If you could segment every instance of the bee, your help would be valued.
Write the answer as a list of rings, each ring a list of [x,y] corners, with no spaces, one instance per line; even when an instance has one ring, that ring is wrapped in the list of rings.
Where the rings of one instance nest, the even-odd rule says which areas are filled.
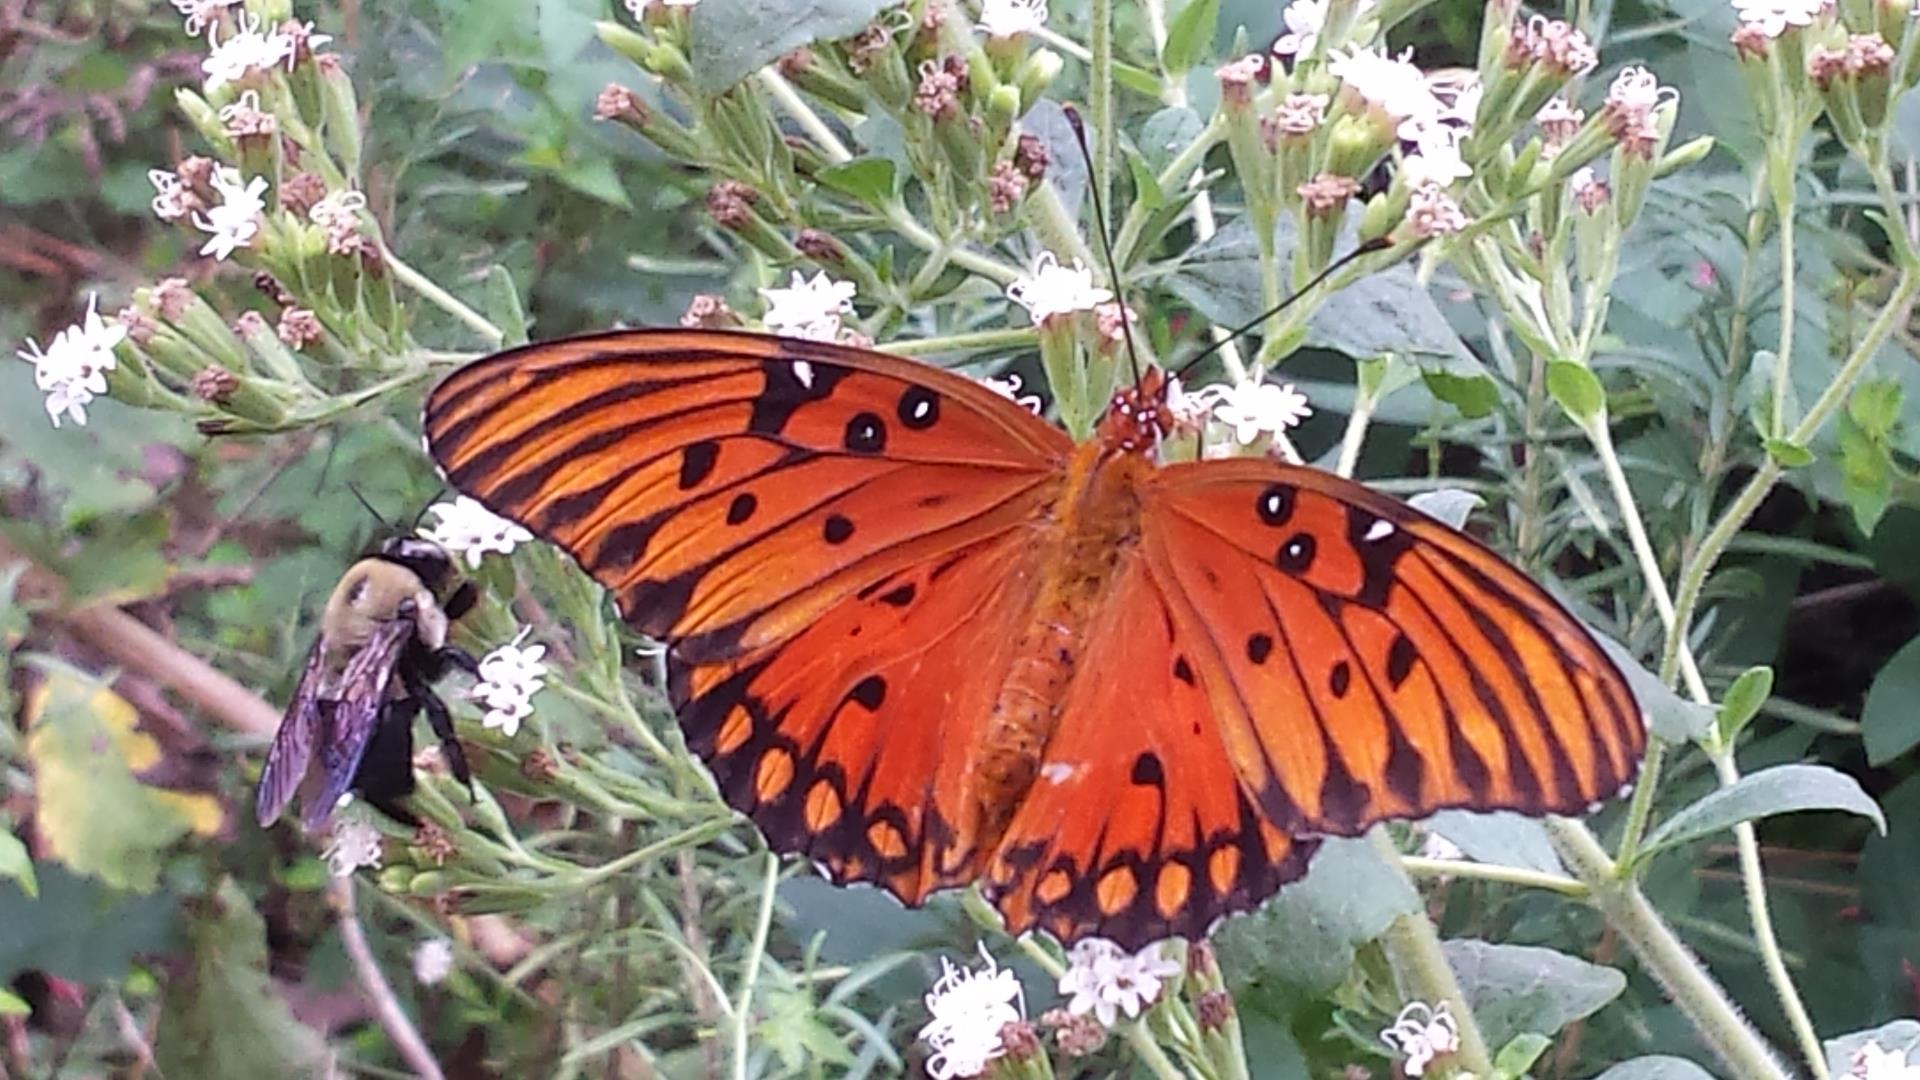
[[[478,664],[470,654],[447,642],[448,627],[473,607],[478,595],[473,583],[461,578],[449,553],[439,544],[417,536],[391,539],[350,568],[332,592],[295,692],[269,751],[257,791],[256,816],[263,827],[277,820],[298,791],[304,825],[313,831],[325,828],[340,798],[349,790],[403,824],[417,825],[419,820],[399,803],[415,789],[412,760],[414,718],[424,710],[453,775],[471,789],[471,774],[449,710],[431,687],[453,667],[478,677]]]

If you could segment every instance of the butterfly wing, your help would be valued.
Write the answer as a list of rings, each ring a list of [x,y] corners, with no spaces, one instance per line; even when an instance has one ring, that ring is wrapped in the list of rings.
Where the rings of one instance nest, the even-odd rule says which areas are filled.
[[[909,902],[977,875],[970,762],[1028,605],[1037,558],[1029,533],[1058,493],[1070,439],[1024,409],[963,377],[858,349],[768,336],[699,331],[628,331],[512,350],[456,372],[428,398],[427,444],[454,486],[561,546],[610,591],[630,624],[669,641],[670,686],[691,746],[707,761],[728,801],[754,818],[777,849],[810,854],[834,879],[877,881]]]
[[[1168,936],[1201,937],[1220,916],[1248,909],[1305,871],[1317,840],[1292,837],[1259,811],[1215,731],[1214,707],[1199,679],[1192,651],[1203,634],[1170,598],[1138,553],[1126,561],[1088,629],[1079,669],[1062,704],[1036,780],[1013,817],[986,873],[986,892],[1006,918],[1010,934],[1037,926],[1068,942],[1087,935],[1110,938],[1130,950]]]
[[[1212,701],[1220,739],[1243,785],[1272,823],[1291,831],[1353,834],[1384,818],[1417,818],[1446,807],[1580,815],[1630,782],[1646,740],[1645,724],[1626,681],[1585,628],[1540,586],[1472,538],[1404,504],[1328,473],[1262,461],[1184,463],[1159,471],[1144,489],[1143,553],[1178,609],[1179,621],[1200,631],[1192,645],[1194,669]]]
[[[785,640],[874,581],[961,550],[1019,525],[1045,497],[1072,445],[1063,432],[965,377],[867,351],[825,343],[720,331],[616,331],[512,350],[468,366],[443,381],[429,396],[425,420],[427,444],[452,485],[565,549],[615,596],[625,619],[643,632],[672,641],[688,663],[721,659]]]

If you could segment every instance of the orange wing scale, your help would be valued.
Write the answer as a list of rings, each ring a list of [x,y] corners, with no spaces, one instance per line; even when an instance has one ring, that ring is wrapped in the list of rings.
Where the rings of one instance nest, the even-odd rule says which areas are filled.
[[[907,902],[979,879],[1014,931],[1039,926],[1066,940],[1097,934],[1131,947],[1168,935],[1200,936],[1221,915],[1250,907],[1303,872],[1320,835],[1358,833],[1377,821],[1455,807],[1578,814],[1627,783],[1645,743],[1644,723],[1624,681],[1584,628],[1543,590],[1474,540],[1396,501],[1326,473],[1249,459],[1154,467],[1105,442],[1082,449],[1022,408],[969,380],[912,362],[836,345],[715,331],[628,331],[517,349],[461,369],[433,391],[425,420],[430,449],[456,487],[563,547],[612,592],[629,623],[669,642],[670,687],[691,747],[707,762],[724,797],[758,823],[775,849],[811,856],[834,881],[874,881]]]

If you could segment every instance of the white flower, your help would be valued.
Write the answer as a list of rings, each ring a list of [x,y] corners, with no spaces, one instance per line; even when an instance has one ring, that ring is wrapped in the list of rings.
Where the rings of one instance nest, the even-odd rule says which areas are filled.
[[[943,956],[942,974],[924,999],[931,1019],[917,1034],[933,1051],[925,1067],[934,1080],[977,1076],[986,1070],[989,1062],[1006,1052],[999,1035],[1005,1024],[1022,1020],[1022,989],[1012,969],[1000,969],[983,947],[984,970],[956,967]]]
[[[1177,426],[1197,430],[1206,422],[1214,406],[1215,388],[1206,388],[1196,391],[1188,391],[1182,384],[1178,376],[1172,376],[1167,382],[1165,392],[1165,407]]]
[[[59,428],[63,415],[82,425],[86,423],[85,406],[108,389],[105,374],[117,364],[113,349],[127,337],[128,327],[118,322],[108,323],[98,315],[97,296],[90,296],[87,312],[81,323],[62,330],[51,339],[45,351],[31,338],[27,342],[28,349],[17,354],[34,364],[36,387],[47,395],[44,403],[53,426]]]
[[[363,820],[338,818],[331,830],[329,842],[322,854],[333,877],[348,877],[361,867],[381,868],[383,856],[383,839],[379,831],[371,824]]]
[[[1396,58],[1380,50],[1354,48],[1330,53],[1328,70],[1348,88],[1397,122],[1426,123],[1438,118],[1446,108],[1433,91],[1425,74],[1411,62],[1411,49]],[[1405,138],[1413,129],[1409,128],[1399,133]]]
[[[653,2],[657,2],[668,8],[678,7],[689,8],[697,6],[699,0],[624,0],[624,5],[629,12],[637,20],[643,18],[647,7]]]
[[[450,941],[446,938],[436,937],[423,942],[416,946],[412,955],[413,970],[417,981],[426,986],[436,985],[444,981],[454,968],[454,957]]]
[[[198,37],[201,32],[212,27],[226,8],[239,4],[243,0],[171,0],[172,5],[185,19],[184,31],[191,36]]]
[[[1038,415],[1042,412],[1043,402],[1038,395],[1022,394],[1023,382],[1018,373],[1009,373],[1003,377],[985,376],[978,377],[976,381],[987,388]]]
[[[1638,114],[1649,112],[1659,105],[1664,94],[1673,92],[1662,87],[1654,74],[1644,67],[1630,66],[1621,70],[1610,86],[1605,100],[1609,107],[1619,111]]]
[[[1262,433],[1279,433],[1296,425],[1312,413],[1305,396],[1290,383],[1282,385],[1248,382],[1229,387],[1214,387],[1200,393],[1209,395],[1214,403],[1212,409],[1214,419],[1233,429],[1236,440],[1243,445],[1251,444]]]
[[[497,515],[469,496],[461,495],[452,503],[436,503],[427,511],[438,519],[436,525],[421,530],[421,535],[462,556],[470,568],[478,568],[487,552],[510,554],[516,545],[533,540],[532,534],[519,524]]]
[[[1427,830],[1418,852],[1420,857],[1438,861],[1464,861],[1467,857],[1461,848],[1446,837],[1437,832]]]
[[[213,92],[230,82],[237,81],[253,73],[269,71],[283,61],[291,59],[295,45],[291,37],[278,31],[268,34],[261,33],[261,19],[243,12],[237,18],[238,32],[224,42],[218,41],[217,24],[208,24],[208,38],[212,53],[201,63],[206,76],[206,91]]]
[[[1070,950],[1068,968],[1059,981],[1058,990],[1069,997],[1068,1010],[1077,1016],[1092,1012],[1102,1025],[1111,1027],[1123,1011],[1128,1018],[1136,1017],[1160,996],[1162,983],[1180,974],[1181,964],[1164,956],[1159,943],[1150,944],[1132,956],[1124,952],[1112,941],[1100,938],[1083,938]]]
[[[1430,183],[1444,187],[1471,176],[1472,170],[1464,161],[1460,152],[1462,131],[1446,123],[1430,122],[1416,125],[1409,139],[1416,148],[1401,159],[1400,172],[1410,186],[1417,187]]]
[[[1114,298],[1109,290],[1094,286],[1092,272],[1076,258],[1071,267],[1062,266],[1051,251],[1043,251],[1035,262],[1032,276],[1017,280],[1006,287],[1006,296],[1027,310],[1033,322],[1039,324],[1055,316],[1091,309]]]
[[[1465,229],[1471,223],[1456,201],[1438,183],[1426,182],[1414,188],[1405,219],[1414,234],[1422,238],[1453,235]]]
[[[1379,1034],[1386,1044],[1405,1056],[1404,1070],[1409,1077],[1420,1077],[1436,1058],[1452,1053],[1460,1047],[1458,1026],[1444,1001],[1433,1008],[1416,1000],[1403,1008],[1392,1025]]]
[[[277,127],[274,114],[261,110],[259,93],[251,88],[242,92],[237,100],[221,108],[217,114],[230,136],[236,137],[273,134]]]
[[[251,246],[252,239],[258,234],[260,217],[265,209],[264,194],[269,183],[263,176],[244,181],[238,169],[228,166],[216,166],[210,181],[223,202],[203,214],[195,213],[192,218],[196,227],[212,235],[199,252],[223,261],[239,248]]]
[[[1831,6],[1830,0],[1732,0],[1741,22],[1759,29],[1770,38],[1778,38],[1789,26],[1805,27]]]
[[[766,329],[778,335],[821,341],[835,341],[841,326],[841,316],[853,312],[852,300],[858,289],[854,283],[836,281],[822,270],[809,280],[795,270],[787,287],[760,288],[759,292],[769,305],[761,320]]]
[[[547,648],[543,645],[522,646],[522,642],[531,630],[526,627],[510,642],[491,651],[479,661],[479,681],[470,693],[471,697],[484,703],[486,710],[482,726],[500,729],[509,739],[517,734],[521,721],[532,713],[531,697],[543,687],[548,669],[543,660]]]
[[[175,221],[187,216],[197,203],[197,199],[175,172],[157,169],[148,171],[148,178],[158,192],[150,204],[155,215],[165,221]]]
[[[1301,56],[1311,53],[1324,27],[1329,5],[1328,0],[1293,0],[1282,13],[1287,30],[1273,45],[1272,52],[1280,56]],[[1374,0],[1360,0],[1353,14],[1356,20],[1363,18],[1374,8]]]
[[[1038,30],[1045,24],[1048,16],[1048,0],[983,0],[978,28],[988,36],[995,38],[1008,38]]]
[[[1868,1041],[1854,1053],[1847,1076],[1859,1080],[1920,1080],[1920,1064],[1911,1063],[1907,1052],[1899,1049],[1884,1049],[1876,1041]]]

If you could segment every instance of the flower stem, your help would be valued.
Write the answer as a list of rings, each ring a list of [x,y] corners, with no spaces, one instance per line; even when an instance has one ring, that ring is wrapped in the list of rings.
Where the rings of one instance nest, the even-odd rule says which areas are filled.
[[[904,356],[921,356],[952,352],[973,352],[993,350],[1033,348],[1037,340],[1036,327],[1027,326],[992,330],[986,330],[890,342],[878,346],[877,351]]]
[[[1092,167],[1090,181],[1099,206],[1110,206],[1111,181],[1116,135],[1114,128],[1113,32],[1114,0],[1091,0],[1090,11],[1091,32],[1090,41],[1089,107],[1093,126]],[[1105,223],[1097,223],[1095,227],[1106,228]],[[1113,285],[1117,291],[1120,286],[1116,281]]]
[[[388,267],[396,278],[430,303],[448,313],[483,337],[491,345],[498,348],[505,336],[500,329],[465,303],[402,260],[382,242],[381,251]]]
[[[853,155],[813,108],[797,93],[789,82],[772,66],[760,68],[757,78],[774,99],[822,149],[830,159],[838,163],[852,160]]]
[[[1404,870],[1414,877],[1470,879],[1544,889],[1572,897],[1584,897],[1590,893],[1589,887],[1579,880],[1562,875],[1502,865],[1450,859],[1435,859],[1404,855],[1398,858]]]
[[[778,880],[779,858],[770,850],[765,856],[765,869],[754,931],[744,959],[741,980],[732,1017],[734,1027],[733,1040],[733,1080],[748,1080],[749,1039],[752,1027],[752,996],[769,935]]]
[[[1416,911],[1397,917],[1380,939],[1404,994],[1437,1007],[1444,1002],[1458,1023],[1460,1043],[1454,1059],[1461,1069],[1483,1076],[1491,1071],[1491,1059],[1483,1034],[1443,952],[1437,929],[1423,913]],[[1369,842],[1389,865],[1401,866],[1401,855],[1384,828],[1377,826],[1368,833]]]
[[[1572,873],[1590,886],[1592,900],[1606,917],[1609,925],[1623,936],[1648,972],[1655,978],[1731,1072],[1745,1080],[1789,1080],[1791,1076],[1721,988],[1672,931],[1630,877],[1622,876],[1592,833],[1578,821],[1550,817],[1544,822],[1550,836]]]

